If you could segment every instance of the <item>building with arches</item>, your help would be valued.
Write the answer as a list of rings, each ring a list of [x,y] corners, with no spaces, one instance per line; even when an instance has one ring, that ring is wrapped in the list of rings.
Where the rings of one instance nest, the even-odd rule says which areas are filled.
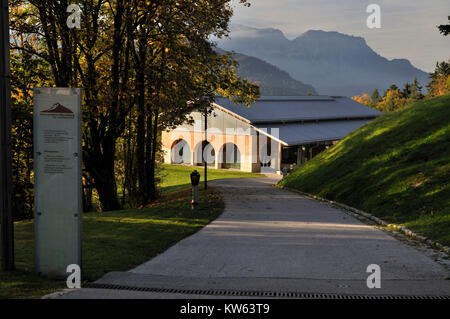
[[[189,115],[194,124],[184,124],[171,131],[163,131],[162,136],[162,146],[164,153],[164,162],[168,164],[202,165],[206,162],[210,167],[228,169],[237,169],[248,172],[279,173],[285,168],[291,169],[309,160],[350,133],[382,114],[378,111],[345,97],[331,96],[300,96],[296,97],[262,97],[250,107],[235,104],[228,99],[216,98],[212,112],[207,117],[207,137],[205,141],[205,115],[195,111]]]

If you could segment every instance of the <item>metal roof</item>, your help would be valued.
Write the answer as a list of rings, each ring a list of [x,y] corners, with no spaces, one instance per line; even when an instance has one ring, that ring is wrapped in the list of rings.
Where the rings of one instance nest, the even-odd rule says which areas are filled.
[[[244,105],[236,105],[228,99],[216,97],[215,103],[233,113],[248,120],[252,124],[264,123],[313,121],[328,120],[363,119],[372,119],[382,114],[382,113],[347,97],[317,96],[301,96],[297,97],[262,97],[248,108]]]
[[[349,134],[369,122],[371,120],[343,120],[339,121],[332,121],[314,122],[300,123],[272,124],[267,125],[259,124],[253,126],[260,131],[263,131],[272,137],[283,142],[283,144],[290,146],[329,141],[333,141],[342,139]],[[278,135],[273,129],[278,129]]]
[[[337,96],[286,96],[280,97],[266,96],[261,98],[250,107],[235,104],[228,99],[217,97],[215,100],[216,106],[234,115],[241,120],[249,123],[261,132],[265,132],[268,135],[286,145],[297,145],[320,142],[340,140],[378,116],[382,115],[382,113],[347,97]],[[273,129],[278,129],[277,135]]]

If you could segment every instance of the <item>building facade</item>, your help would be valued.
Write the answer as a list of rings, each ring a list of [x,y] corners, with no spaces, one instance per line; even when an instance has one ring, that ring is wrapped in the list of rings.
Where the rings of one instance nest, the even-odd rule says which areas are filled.
[[[180,164],[196,166],[203,165],[205,161],[212,168],[221,168],[236,169],[247,172],[280,173],[285,168],[292,169],[310,159],[363,125],[381,115],[381,113],[346,97],[314,96],[303,96],[299,97],[263,97],[250,107],[234,104],[229,99],[216,98],[212,113],[206,117],[207,130],[205,136],[205,116],[197,111],[190,114],[192,124],[186,124],[162,133],[162,145],[164,153],[164,162],[168,164]]]

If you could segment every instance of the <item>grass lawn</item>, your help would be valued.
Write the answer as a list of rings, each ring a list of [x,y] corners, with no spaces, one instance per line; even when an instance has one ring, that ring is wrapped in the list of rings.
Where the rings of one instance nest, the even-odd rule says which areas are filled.
[[[190,174],[193,170],[197,170],[201,176],[200,182],[204,182],[204,168],[199,166],[195,167],[179,165],[170,165],[165,164],[161,165],[162,169],[160,175],[162,182],[160,186],[162,193],[168,192],[185,187],[191,186],[190,178]],[[238,178],[261,177],[264,175],[258,174],[247,173],[243,172],[234,170],[226,170],[224,169],[220,170],[208,168],[208,181],[220,179]]]
[[[403,225],[416,232],[424,235],[445,245],[450,245],[450,94],[417,103],[403,110],[394,113],[386,114],[364,126],[295,171],[282,181],[280,185],[296,189],[355,207],[373,214],[389,222]]]
[[[127,209],[122,211],[98,213],[98,212],[85,213],[83,217],[83,281],[93,281],[110,271],[126,271],[140,264],[161,253],[180,240],[194,233],[218,217],[224,209],[224,205],[218,193],[212,187],[207,191],[200,189],[200,204],[194,212],[191,208],[190,174],[195,168],[202,174],[201,181],[204,179],[202,167],[197,168],[182,166],[163,165],[160,174],[163,179],[160,187],[162,195],[158,201],[143,209]],[[46,294],[65,288],[65,281],[50,280],[36,276],[33,271],[34,263],[34,225],[33,220],[15,222],[15,239],[16,271],[9,273],[0,272],[0,298],[38,298]],[[208,169],[208,180],[231,178],[258,177],[263,175],[244,173],[237,171]]]
[[[219,216],[223,210],[224,204],[216,191],[211,188],[207,191],[201,190],[200,195],[200,205],[193,211],[190,205],[191,194],[190,189],[181,190],[162,196],[160,200],[141,210],[133,209],[121,211],[101,213],[96,212],[84,214],[83,221],[83,281],[93,281],[110,271],[124,271],[134,267],[161,253],[180,240],[194,233]],[[15,222],[15,237],[16,271],[9,273],[0,272],[0,298],[36,298],[60,289],[65,288],[65,282],[44,279],[34,275],[33,270],[33,221]]]

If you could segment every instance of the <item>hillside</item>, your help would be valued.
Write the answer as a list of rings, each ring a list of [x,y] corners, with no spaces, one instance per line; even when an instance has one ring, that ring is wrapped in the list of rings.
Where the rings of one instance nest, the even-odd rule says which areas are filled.
[[[327,32],[319,30],[309,30],[293,40],[288,40],[280,30],[270,28],[266,29],[259,29],[233,24],[230,38],[219,39],[218,43],[221,48],[230,51],[234,51],[261,59],[289,73],[294,79],[307,82],[316,88],[319,94],[352,96],[361,94],[363,92],[370,93],[377,87],[381,92],[393,84],[402,87],[407,82],[412,82],[415,75],[423,87],[429,82],[428,74],[416,68],[407,59],[398,59],[388,60],[371,49],[363,38],[335,32]]]
[[[258,85],[262,96],[297,96],[306,95],[309,93],[316,94],[316,90],[311,85],[305,84],[292,78],[288,73],[260,59],[242,54],[238,53],[234,53],[233,58],[239,62],[238,75]],[[226,51],[217,48],[217,52],[223,55]]]
[[[384,115],[354,132],[334,146],[295,171],[282,181],[279,185],[293,188],[352,206],[373,214],[391,223],[403,224],[410,229],[449,246],[450,243],[450,94],[417,103],[401,111]]]

